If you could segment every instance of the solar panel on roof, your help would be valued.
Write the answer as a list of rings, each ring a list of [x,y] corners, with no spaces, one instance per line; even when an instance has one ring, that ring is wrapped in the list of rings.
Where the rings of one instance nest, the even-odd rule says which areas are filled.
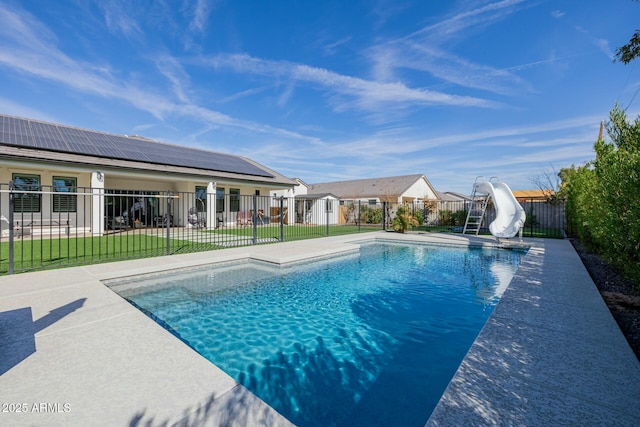
[[[265,177],[274,177],[270,173],[237,156],[173,145],[136,138],[131,138],[30,120],[0,115],[0,143],[10,145],[25,147],[35,147],[40,149],[61,152],[90,155],[101,157],[158,164],[179,166]]]
[[[3,140],[10,141],[14,144],[29,146],[34,146],[32,137],[28,122],[16,120],[15,118],[9,117],[4,117],[2,123],[2,136]]]
[[[34,138],[35,146],[43,149],[54,150],[63,149],[60,151],[69,151],[69,148],[55,126],[37,122],[30,123]]]

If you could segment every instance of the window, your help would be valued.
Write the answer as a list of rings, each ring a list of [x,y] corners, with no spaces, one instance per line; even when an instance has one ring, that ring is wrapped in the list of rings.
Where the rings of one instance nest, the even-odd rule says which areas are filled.
[[[330,212],[329,213],[333,212],[333,200],[329,199],[327,199],[325,200],[326,204],[326,212]]]
[[[41,194],[18,193],[14,193],[14,212],[40,212],[41,208]],[[16,191],[40,191],[40,175],[18,174],[14,173],[12,176]]]
[[[221,213],[225,211],[225,189],[223,188],[217,188],[216,191],[216,211],[217,213]]]
[[[375,199],[369,199],[368,201],[368,205],[373,206],[377,205],[377,200]]]
[[[198,213],[202,213],[207,211],[207,186],[196,186],[195,189],[196,205],[196,209]]]
[[[255,190],[255,195],[258,196],[260,196],[260,190],[258,189]]]
[[[53,194],[53,212],[77,212],[77,196],[74,194]],[[68,193],[73,193],[77,192],[77,179],[70,177],[59,177],[53,176],[53,192]]]
[[[108,218],[123,217],[122,220],[126,222],[134,220],[136,214],[145,215],[145,220],[149,223],[157,217],[166,214],[173,215],[174,199],[163,199],[162,205],[159,198],[154,197],[161,193],[154,191],[143,193],[137,191],[113,189],[105,189],[105,214]]]
[[[229,207],[231,212],[238,212],[240,209],[240,190],[238,189],[233,189],[233,188],[229,190],[230,199],[229,197]]]

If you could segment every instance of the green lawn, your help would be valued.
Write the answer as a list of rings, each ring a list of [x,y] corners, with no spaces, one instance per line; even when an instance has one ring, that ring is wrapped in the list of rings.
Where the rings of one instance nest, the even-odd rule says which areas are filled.
[[[25,271],[74,265],[106,262],[129,259],[167,255],[166,238],[141,234],[125,235],[111,235],[100,237],[74,237],[57,239],[29,240],[16,240],[14,250],[14,271]],[[170,239],[170,253],[190,252],[215,249],[213,245],[206,243],[200,243],[174,239]],[[9,242],[1,242],[0,247],[0,274],[7,274],[9,265]]]
[[[65,237],[58,239],[16,239],[14,251],[14,271],[19,272],[86,264],[90,264],[130,259],[167,255],[167,239],[158,235],[142,234],[115,234],[98,237]],[[198,242],[177,238],[169,239],[169,254],[196,252],[234,246],[248,245],[252,244],[254,227],[243,228],[223,228],[196,233]],[[299,225],[283,226],[284,241],[309,239],[327,236],[327,226]],[[333,236],[381,230],[381,224],[372,226],[329,226],[329,235]],[[280,240],[280,227],[276,225],[255,227],[256,237],[262,244]],[[524,237],[533,237],[562,238],[562,230],[552,229],[533,229],[533,236],[529,229],[524,229]],[[3,241],[0,245],[0,275],[8,273],[9,243]],[[450,232],[450,227],[422,227],[413,227],[413,231]]]
[[[86,264],[90,264],[167,255],[167,239],[158,235],[134,234],[108,234],[101,237],[65,237],[58,239],[16,239],[14,249],[14,271],[19,272]],[[199,232],[195,234],[197,242],[184,239],[174,238],[169,240],[170,247],[169,254],[196,252],[235,246],[252,244],[254,227],[226,228]],[[284,227],[284,240],[289,241],[315,238],[327,236],[327,226],[315,226],[293,225]],[[276,226],[256,227],[256,238],[269,242],[280,239],[280,228]],[[352,226],[329,226],[329,232],[331,236],[370,231],[379,231],[380,227],[373,228]],[[1,242],[0,247],[0,275],[9,273],[9,242]]]

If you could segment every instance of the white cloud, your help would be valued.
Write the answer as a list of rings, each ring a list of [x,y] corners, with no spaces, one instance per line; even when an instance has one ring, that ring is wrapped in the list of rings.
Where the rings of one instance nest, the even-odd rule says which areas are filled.
[[[455,41],[471,37],[474,33],[508,17],[523,7],[524,2],[520,0],[504,0],[469,10],[462,11],[449,18],[422,28],[405,36],[385,41],[370,48],[365,51],[373,65],[372,74],[379,80],[388,81],[398,74],[396,70],[405,69],[427,73],[442,82],[462,87],[483,90],[493,93],[510,95],[524,91],[532,91],[531,85],[512,72],[517,68],[497,68],[470,60],[453,53],[451,46]]]
[[[463,11],[449,18],[432,25],[423,28],[410,34],[402,39],[409,39],[426,38],[430,42],[440,45],[444,41],[454,37],[467,37],[470,30],[476,27],[484,28],[494,23],[503,19],[517,10],[516,6],[524,4],[525,0],[503,0],[497,2],[491,3],[478,8]]]
[[[189,97],[187,96],[185,87],[189,87],[189,76],[184,70],[182,66],[175,58],[168,55],[163,55],[155,60],[156,64],[159,71],[171,82],[174,93],[179,100],[186,103],[189,102]]]
[[[400,82],[377,82],[339,74],[326,69],[282,61],[275,61],[259,59],[245,54],[223,54],[203,59],[205,63],[216,68],[230,68],[237,72],[261,75],[275,80],[284,77],[295,81],[309,83],[328,90],[337,95],[350,97],[350,101],[340,101],[335,110],[350,109],[360,109],[368,111],[382,110],[390,105],[407,108],[413,105],[449,105],[488,108],[497,108],[498,104],[481,98],[453,95],[421,88],[411,88]]]
[[[105,23],[108,29],[115,34],[121,33],[127,37],[132,38],[140,37],[143,33],[137,21],[131,17],[126,9],[128,2],[123,3],[116,0],[101,0],[98,4],[104,15]]]
[[[351,36],[347,36],[335,41],[324,44],[322,47],[323,50],[325,55],[334,55],[339,47],[346,44],[350,42],[352,38]]]
[[[196,0],[193,7],[192,14],[192,19],[189,26],[192,29],[198,31],[196,32],[204,33],[206,29],[206,25],[211,8],[210,2],[207,0]]]
[[[0,64],[21,73],[25,73],[66,86],[80,93],[101,97],[107,99],[117,99],[125,102],[162,120],[172,114],[178,114],[197,120],[217,125],[241,128],[253,132],[268,133],[298,140],[314,141],[317,139],[294,132],[248,121],[235,119],[230,116],[190,103],[183,87],[188,79],[178,62],[168,56],[161,57],[157,62],[157,66],[170,81],[179,102],[166,98],[163,88],[142,87],[135,83],[113,78],[103,73],[92,73],[96,68],[93,64],[76,61],[58,49],[55,37],[44,25],[25,12],[12,11],[0,5],[0,20],[4,25],[0,26]]]

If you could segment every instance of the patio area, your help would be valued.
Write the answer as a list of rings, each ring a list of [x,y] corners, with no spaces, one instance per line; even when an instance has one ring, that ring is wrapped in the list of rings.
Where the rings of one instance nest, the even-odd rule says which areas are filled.
[[[290,426],[288,421],[238,383],[106,287],[101,281],[167,270],[249,258],[275,263],[295,262],[358,250],[358,242],[373,239],[395,239],[439,244],[494,245],[495,238],[431,233],[401,234],[384,232],[350,235],[110,263],[0,277],[0,383],[0,425],[238,425]],[[570,243],[566,240],[524,239],[531,247],[495,310],[468,353],[428,422],[428,426],[491,425],[640,425],[640,366]]]

